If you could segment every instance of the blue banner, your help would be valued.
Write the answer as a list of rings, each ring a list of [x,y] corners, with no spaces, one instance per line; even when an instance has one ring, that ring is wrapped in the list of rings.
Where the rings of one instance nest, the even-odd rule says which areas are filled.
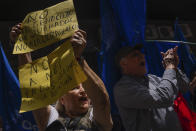
[[[102,0],[100,2],[101,12],[101,16],[102,38],[102,46],[101,51],[99,55],[99,68],[101,77],[105,84],[109,93],[110,97],[111,104],[112,114],[118,114],[118,113],[113,97],[113,87],[115,83],[120,77],[120,72],[118,68],[116,66],[114,58],[116,53],[117,53],[118,49],[125,45],[134,45],[137,43],[143,43],[144,39],[144,35],[146,19],[145,17],[146,15],[146,0]]]
[[[19,110],[21,102],[21,97],[19,85],[19,82],[11,68],[2,47],[1,42],[0,45],[0,115],[2,119],[3,123],[3,131],[38,131],[38,129],[33,118],[32,112],[30,112],[19,114]]]

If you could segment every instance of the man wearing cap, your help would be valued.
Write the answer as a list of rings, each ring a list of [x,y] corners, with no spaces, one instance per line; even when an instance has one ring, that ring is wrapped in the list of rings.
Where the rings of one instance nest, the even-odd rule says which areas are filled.
[[[120,68],[122,73],[122,77],[116,84],[114,88],[114,93],[115,101],[119,110],[124,126],[127,131],[182,131],[177,115],[174,110],[172,106],[175,98],[180,90],[186,90],[188,86],[188,80],[184,74],[179,70],[177,68],[179,61],[177,53],[177,47],[170,49],[165,53],[161,53],[163,58],[163,65],[165,68],[162,78],[158,77],[154,75],[146,75],[145,57],[140,50],[142,49],[141,45],[137,45],[133,47],[124,47],[118,52],[116,57],[116,61]]]

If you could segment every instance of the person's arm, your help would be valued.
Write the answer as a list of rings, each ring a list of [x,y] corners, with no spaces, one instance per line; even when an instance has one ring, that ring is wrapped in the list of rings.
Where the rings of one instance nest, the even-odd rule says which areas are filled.
[[[9,34],[11,43],[14,44],[16,41],[17,37],[21,34],[22,28],[22,24],[20,23],[16,25],[12,27],[12,28]],[[24,65],[24,64],[32,62],[31,53],[26,53],[22,54],[19,54],[18,57],[18,66]]]
[[[98,124],[103,128],[102,130],[106,131],[110,131],[112,128],[113,123],[112,120],[110,112],[110,106],[109,97],[104,84],[103,82],[96,74],[88,65],[86,61],[82,58],[81,57],[82,52],[86,45],[86,32],[79,30],[73,35],[71,40],[75,55],[76,59],[78,59],[81,66],[87,77],[87,80],[83,83],[83,87],[84,87],[87,93],[87,94],[91,100],[93,107],[93,117],[97,124]]]
[[[122,82],[119,83],[115,86],[114,91],[115,100],[119,106],[127,108],[138,109],[160,108],[168,107],[172,105],[175,98],[174,96],[176,96],[178,92],[177,84],[176,71],[172,69],[166,69],[163,76],[158,85],[150,83],[148,88],[146,85],[143,85],[129,78],[125,78]],[[159,82],[159,78],[155,76],[149,76],[151,80],[156,81],[156,78]],[[154,87],[150,87],[151,86],[156,86]]]
[[[91,100],[93,107],[93,115],[94,119],[98,125],[99,124],[102,127],[104,131],[110,131],[112,128],[113,124],[110,112],[110,104],[109,97],[104,84],[103,82],[89,66],[85,60],[83,58],[81,61],[81,66],[87,77],[87,79],[83,84],[84,87],[87,93],[87,94]]]
[[[49,105],[45,107],[43,107],[43,108],[32,111],[33,115],[38,127],[39,131],[45,131],[46,128],[48,124],[49,118],[51,111],[51,109]]]
[[[48,121],[50,114],[50,106],[46,106],[46,107],[32,111],[34,117],[38,127],[39,131],[44,131],[48,123]],[[15,42],[17,38],[21,32],[22,29],[21,24],[21,23],[18,24],[12,27],[12,31],[11,29],[9,36],[10,34],[10,37],[11,43],[15,43]],[[18,57],[18,66],[24,65],[25,64],[30,63],[32,62],[31,53],[25,53],[23,54],[19,54]]]
[[[185,73],[184,73],[179,69],[177,67],[179,63],[179,58],[177,52],[178,47],[176,46],[175,48],[168,50],[166,53],[162,53],[161,51],[161,53],[163,57],[163,64],[164,68],[167,64],[167,66],[170,65],[171,62],[175,67],[174,70],[175,68],[176,72],[178,84],[177,86],[179,87],[179,91],[183,93],[185,93],[189,90],[190,90],[189,86],[188,83],[189,85],[189,80]],[[166,55],[170,52],[172,52],[173,56],[171,58]],[[175,59],[172,59],[173,58]]]
[[[177,69],[177,78],[179,90],[181,93],[187,93],[185,92],[190,91],[189,84],[189,80],[185,73],[184,73],[179,69]]]

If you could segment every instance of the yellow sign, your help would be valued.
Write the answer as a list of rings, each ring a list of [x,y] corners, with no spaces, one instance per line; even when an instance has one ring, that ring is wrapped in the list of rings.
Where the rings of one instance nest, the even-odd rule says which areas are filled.
[[[64,43],[47,56],[41,58],[33,62],[20,67],[19,72],[20,85],[22,97],[22,102],[20,112],[24,112],[33,110],[41,108],[53,103],[64,94],[71,89],[75,87],[86,80],[86,77],[84,73],[75,59],[73,50],[69,41]]]
[[[14,47],[13,54],[18,54],[30,52],[47,46],[54,43],[59,41],[60,40],[70,37],[74,32],[74,31],[78,30],[78,24],[74,8],[73,1],[71,0],[67,0],[51,7],[47,8],[43,10],[30,13],[26,16],[22,23],[22,32],[19,36],[16,42]]]

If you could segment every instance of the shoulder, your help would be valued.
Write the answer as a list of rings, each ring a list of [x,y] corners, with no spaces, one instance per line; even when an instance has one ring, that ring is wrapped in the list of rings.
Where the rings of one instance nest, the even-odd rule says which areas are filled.
[[[114,96],[114,97],[116,100],[117,101],[121,101],[121,99],[126,98],[126,97],[131,95],[135,93],[135,91],[139,90],[138,86],[139,87],[140,86],[138,82],[132,78],[128,76],[124,76],[115,84],[113,92]]]
[[[118,81],[117,82],[114,86],[114,89],[118,90],[119,89],[125,86],[129,85],[133,85],[135,82],[133,79],[127,76],[124,76]]]
[[[138,86],[138,82],[133,78],[128,76],[123,76],[114,86],[114,93],[117,92],[128,89],[133,88],[137,86]]]
[[[47,126],[48,126],[52,123],[59,118],[59,114],[56,109],[52,106],[50,106],[50,114]]]

